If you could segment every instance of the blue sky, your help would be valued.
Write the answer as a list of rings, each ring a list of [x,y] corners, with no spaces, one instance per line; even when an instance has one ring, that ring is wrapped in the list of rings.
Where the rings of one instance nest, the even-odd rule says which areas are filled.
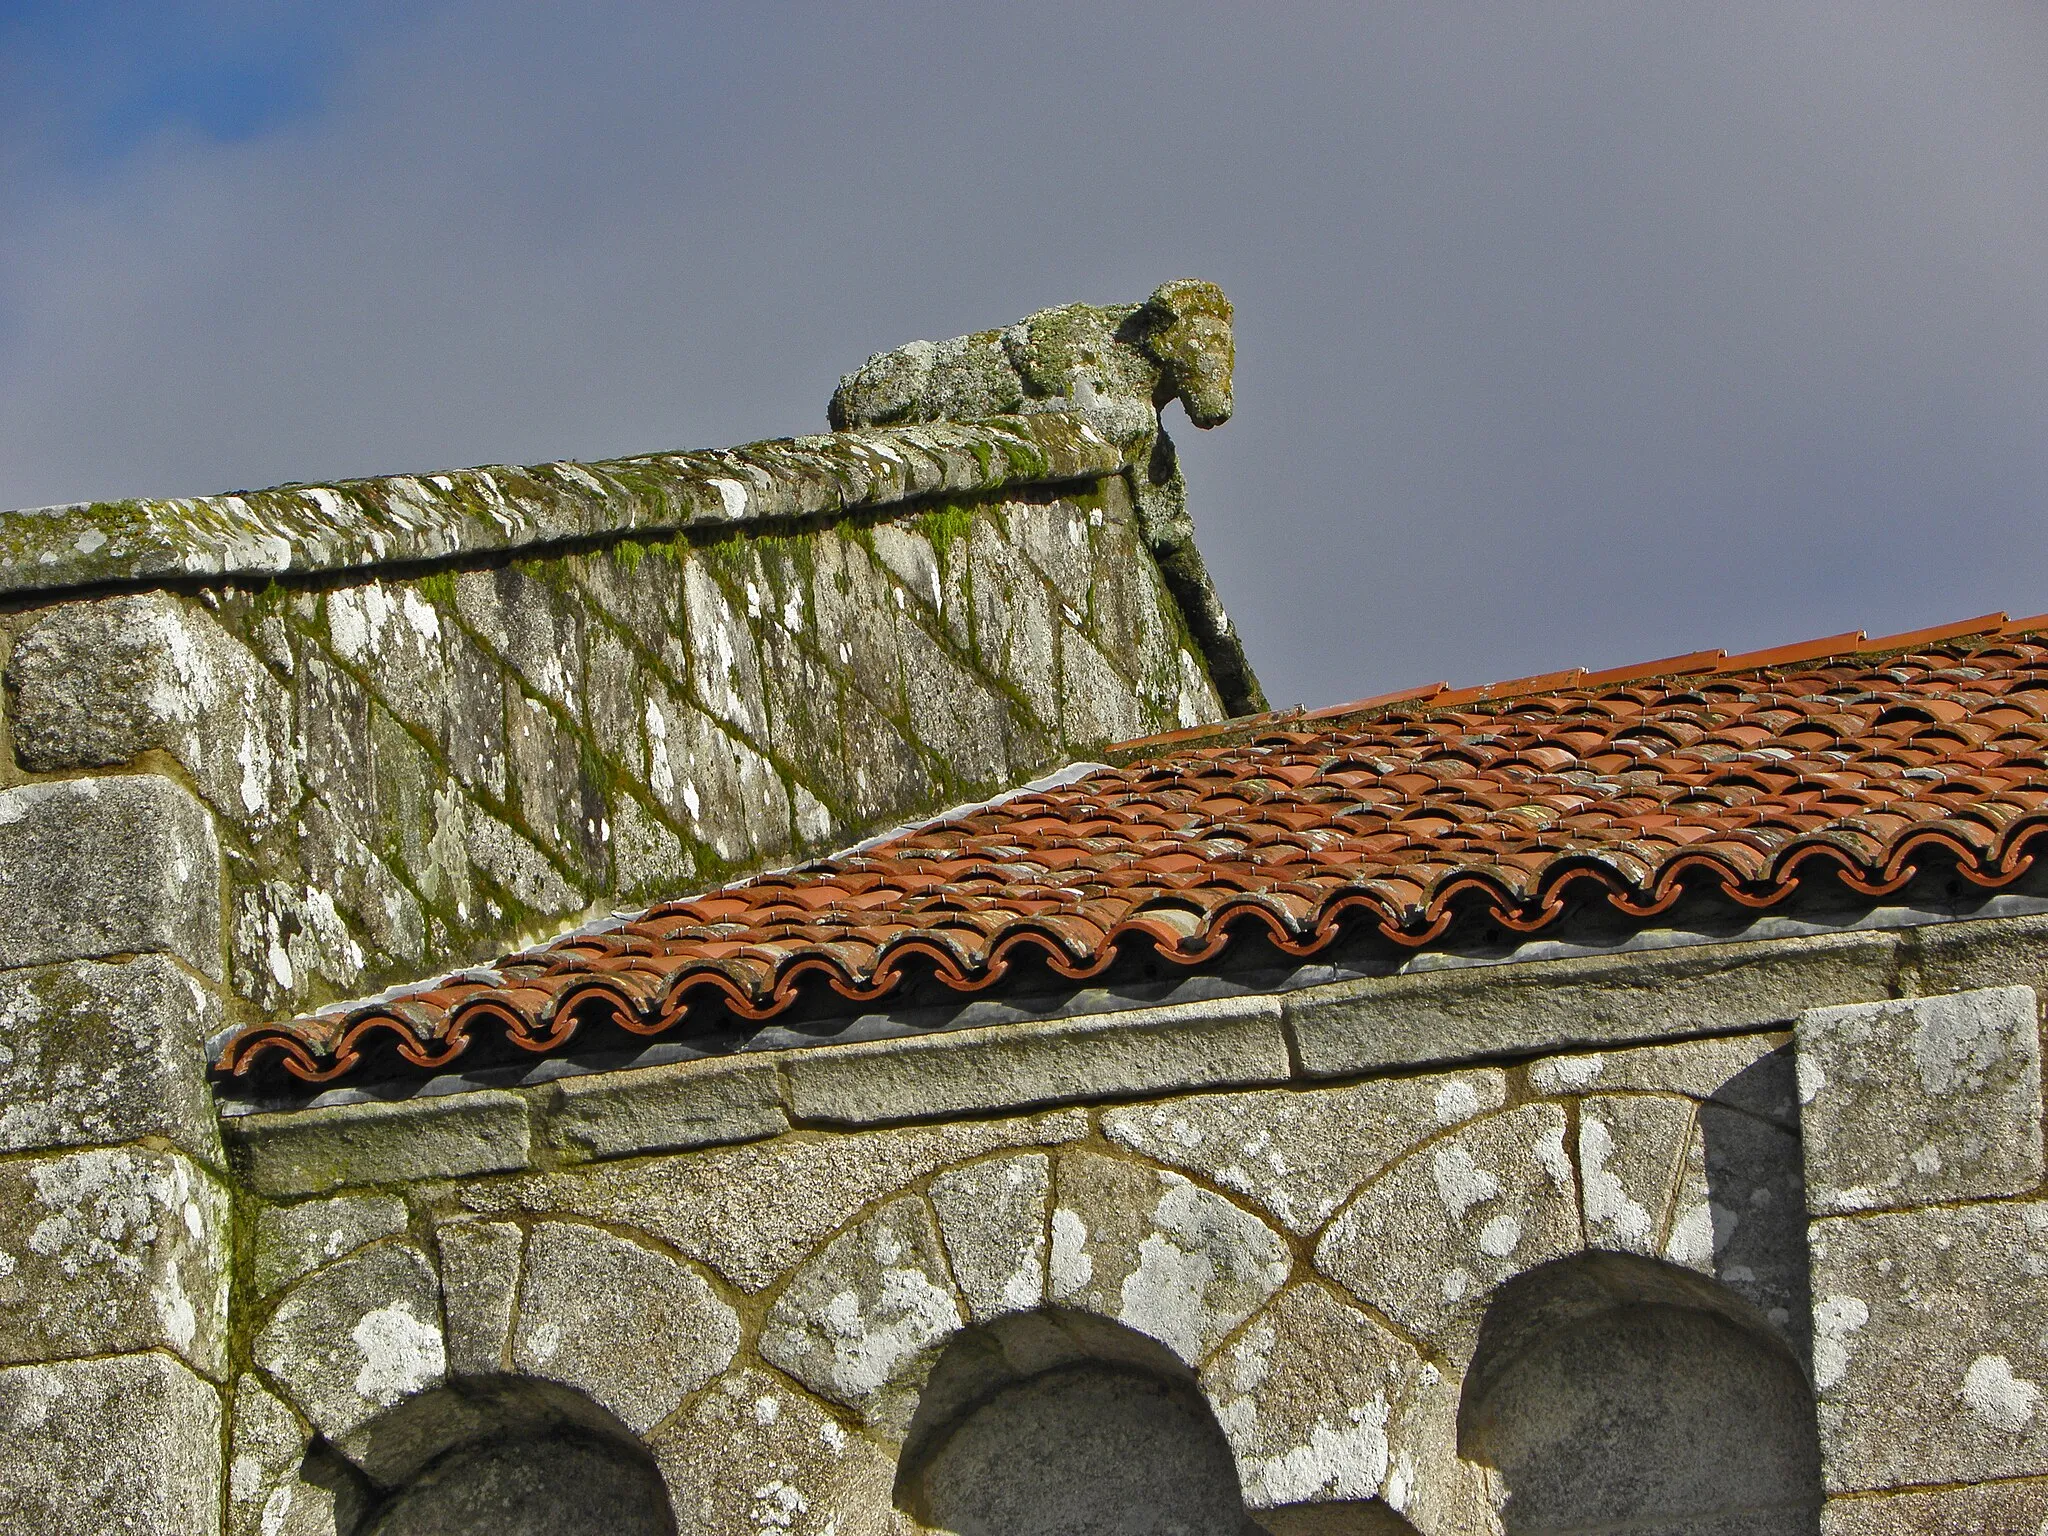
[[[1216,278],[1239,305],[1239,419],[1183,442],[1203,545],[1275,698],[1321,703],[1441,677],[1460,682],[2048,606],[2048,6],[1540,0],[1514,6],[1124,0],[1120,6],[752,3],[0,4],[0,506],[729,442],[817,429],[835,378],[878,348],[1005,322],[1053,302],[1134,300],[1173,274]]]
[[[159,134],[188,134],[222,144],[280,131],[295,120],[323,112],[333,78],[358,45],[389,22],[385,7],[267,3],[220,5],[178,0],[141,0],[120,4],[66,3],[62,0],[9,0],[0,6],[0,67],[8,86],[7,127],[38,141],[41,154],[70,174],[85,175],[116,165]]]

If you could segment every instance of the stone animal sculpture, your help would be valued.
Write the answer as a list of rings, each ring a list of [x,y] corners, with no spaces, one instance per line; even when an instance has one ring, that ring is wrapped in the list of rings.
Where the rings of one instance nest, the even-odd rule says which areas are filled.
[[[1267,704],[1197,551],[1175,450],[1161,423],[1160,410],[1177,398],[1197,428],[1214,428],[1232,416],[1234,349],[1231,303],[1216,285],[1191,278],[1165,282],[1142,304],[1110,306],[1072,304],[1040,311],[1013,325],[938,342],[916,341],[875,356],[842,380],[829,405],[834,430],[1054,411],[1075,413],[1125,451],[1135,502],[1145,537],[1208,660],[1213,680],[1232,714],[1260,712]]]

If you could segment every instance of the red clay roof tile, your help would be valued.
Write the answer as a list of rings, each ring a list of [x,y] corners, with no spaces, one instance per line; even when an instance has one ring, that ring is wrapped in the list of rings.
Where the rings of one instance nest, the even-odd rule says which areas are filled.
[[[763,1022],[791,1008],[807,982],[865,1004],[921,976],[962,994],[998,987],[1026,955],[1070,981],[1099,975],[1133,943],[1184,966],[1215,958],[1236,934],[1256,929],[1286,954],[1309,956],[1360,925],[1404,946],[1426,945],[1474,903],[1505,929],[1530,933],[1558,920],[1573,889],[1588,886],[1625,914],[1651,918],[1701,884],[1744,906],[1767,907],[1829,872],[1866,897],[1897,890],[1932,856],[1988,888],[2015,881],[2033,862],[2048,816],[2048,646],[1994,616],[1867,642],[1858,633],[1731,658],[1709,651],[1610,672],[1553,674],[1454,693],[1436,685],[1312,714],[1269,715],[1124,746],[1125,764],[929,823],[853,852],[658,907],[609,929],[572,936],[404,995],[233,1033],[216,1062],[224,1075],[281,1067],[310,1084],[349,1076],[380,1048],[422,1071],[453,1064],[481,1031],[538,1054],[569,1048],[586,1025],[609,1023],[641,1037],[686,1032],[708,1011]]]

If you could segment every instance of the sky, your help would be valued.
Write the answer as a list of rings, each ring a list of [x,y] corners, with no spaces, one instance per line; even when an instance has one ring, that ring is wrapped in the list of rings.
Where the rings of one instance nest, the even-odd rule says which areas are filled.
[[[1326,704],[1438,679],[1464,685],[1544,671],[2048,607],[2048,6],[1784,3],[1111,3],[719,4],[0,0],[0,507],[734,443],[821,429],[836,379],[877,349],[1006,323],[1052,303],[1136,301],[1172,275],[1219,281],[1237,305],[1238,418],[1202,434],[1170,410],[1205,554],[1274,703]]]

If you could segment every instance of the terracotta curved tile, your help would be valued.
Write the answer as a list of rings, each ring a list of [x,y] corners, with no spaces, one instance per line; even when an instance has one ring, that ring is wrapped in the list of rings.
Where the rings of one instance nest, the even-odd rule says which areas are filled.
[[[1566,893],[1590,881],[1617,908],[1647,918],[1701,887],[1747,906],[1766,906],[1830,873],[1869,897],[1895,889],[1937,853],[1981,886],[2017,878],[2048,831],[2048,648],[2022,635],[1932,631],[1901,638],[1913,649],[1864,659],[1815,644],[1735,659],[1703,653],[1661,679],[1650,668],[1552,676],[1480,690],[1413,690],[1375,705],[1259,724],[1235,745],[1204,729],[1152,747],[1153,757],[926,825],[842,858],[820,860],[694,897],[394,997],[235,1032],[221,1047],[216,1069],[231,1075],[274,1064],[312,1085],[348,1076],[379,1052],[416,1071],[442,1070],[484,1035],[539,1054],[569,1049],[586,1025],[605,1020],[642,1035],[691,1030],[707,1011],[763,1022],[788,1009],[811,983],[868,1002],[921,977],[966,994],[1001,987],[1025,957],[1079,980],[1136,944],[1178,964],[1201,964],[1253,929],[1286,952],[1308,955],[1359,923],[1406,947],[1429,943],[1459,911],[1483,910],[1508,931],[1529,933],[1561,918]]]

